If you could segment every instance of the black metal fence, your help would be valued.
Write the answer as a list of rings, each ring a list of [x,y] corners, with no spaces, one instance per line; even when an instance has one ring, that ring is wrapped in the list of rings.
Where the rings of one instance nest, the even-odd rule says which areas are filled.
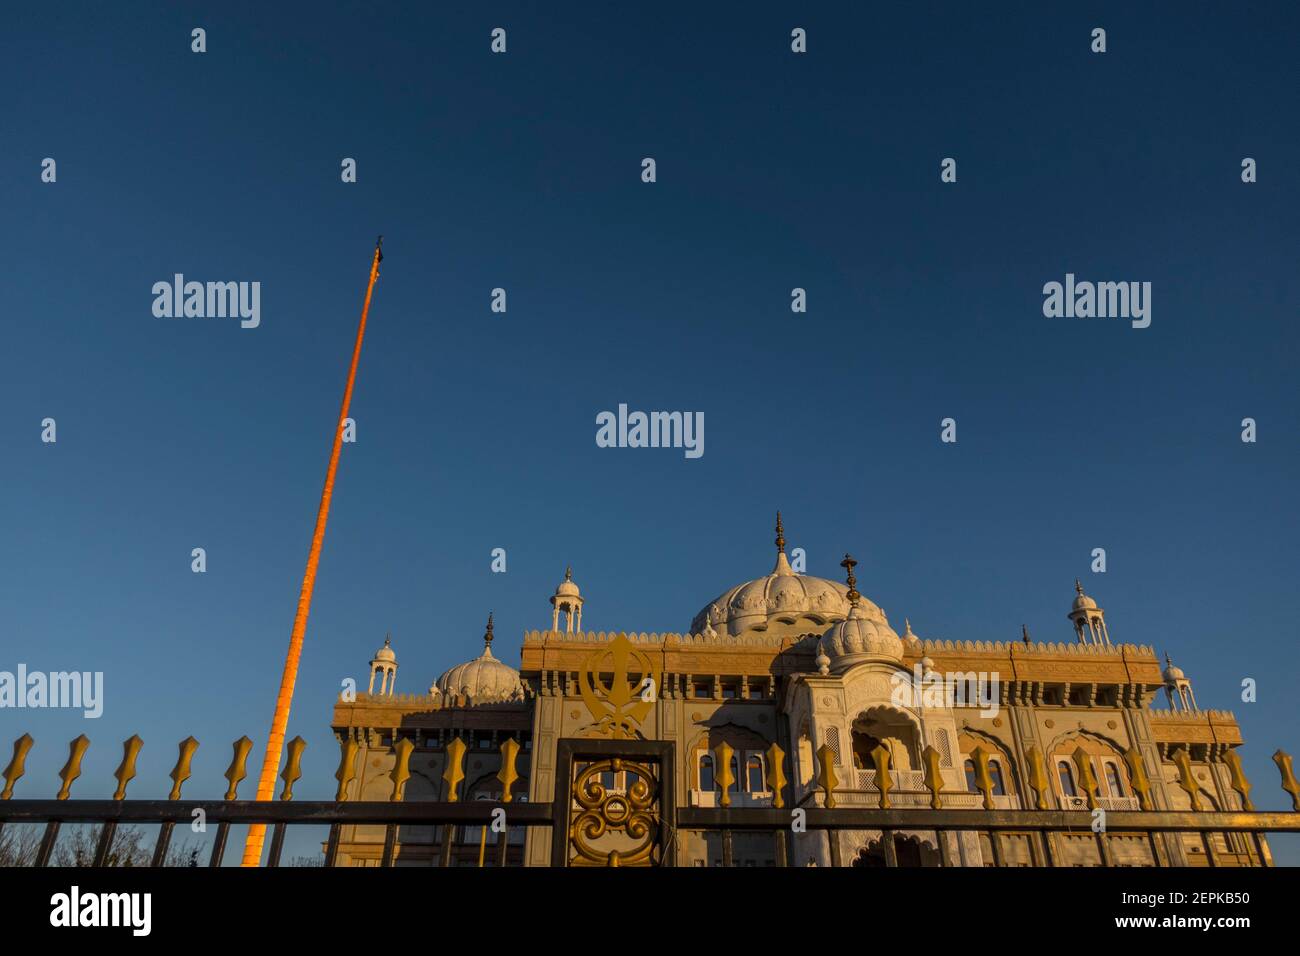
[[[115,775],[119,785],[113,799],[69,800],[88,742],[83,735],[72,742],[57,799],[12,799],[33,741],[26,735],[16,742],[0,797],[0,838],[8,825],[44,825],[44,832],[31,863],[47,867],[64,824],[94,824],[100,827],[91,866],[110,863],[119,825],[159,825],[150,865],[165,865],[174,828],[200,818],[217,826],[207,865],[221,867],[231,826],[263,824],[273,828],[266,866],[279,867],[288,826],[329,826],[324,866],[337,865],[342,827],[376,825],[386,828],[380,865],[392,867],[399,853],[400,827],[441,827],[435,859],[443,866],[452,866],[456,827],[480,826],[497,833],[492,865],[507,865],[509,840],[500,824],[508,804],[509,828],[547,829],[552,833],[553,861],[569,866],[567,853],[554,851],[573,837],[573,799],[531,803],[511,800],[519,744],[510,740],[501,746],[503,799],[460,801],[465,745],[453,739],[444,773],[451,799],[437,802],[403,802],[413,744],[403,740],[396,747],[392,798],[387,802],[348,802],[347,791],[355,776],[358,753],[356,742],[343,742],[335,801],[293,801],[305,744],[299,737],[290,743],[279,801],[249,801],[236,799],[251,745],[245,737],[235,742],[226,800],[183,800],[180,795],[198,742],[183,740],[167,800],[126,800],[125,794],[141,744],[137,736],[125,742],[123,761]],[[880,831],[878,865],[900,866],[895,839],[905,834],[933,834],[940,865],[955,866],[948,834],[983,834],[995,866],[1005,866],[1004,839],[1028,839],[1031,866],[1063,866],[1059,839],[1092,835],[1100,865],[1115,865],[1112,839],[1142,837],[1150,845],[1149,866],[1175,864],[1160,834],[1197,834],[1209,867],[1227,862],[1212,840],[1214,834],[1239,835],[1246,853],[1232,852],[1233,865],[1271,865],[1264,835],[1300,831],[1300,789],[1291,770],[1291,758],[1280,751],[1274,757],[1294,806],[1292,812],[1250,810],[1249,788],[1237,769],[1238,790],[1247,809],[1232,811],[1169,811],[1152,809],[1144,790],[1141,810],[1107,811],[1104,828],[1094,830],[1090,810],[1058,810],[1039,807],[1035,809],[995,809],[987,781],[979,778],[986,809],[946,809],[940,776],[929,776],[931,807],[891,807],[888,761],[877,753],[876,807],[838,806],[830,756],[822,754],[821,787],[806,794],[799,808],[786,808],[782,752],[775,746],[769,751],[768,784],[774,795],[772,807],[673,807],[671,770],[661,779],[659,843],[651,859],[670,865],[678,859],[674,843],[682,831],[716,834],[721,844],[721,866],[734,865],[733,845],[736,834],[770,835],[777,867],[795,864],[791,832],[806,832],[824,840],[831,866],[844,865],[835,831]],[[640,760],[656,746],[665,767],[671,768],[671,744],[640,742],[641,751],[633,744],[628,756]],[[729,748],[719,747],[718,766],[730,767]],[[600,742],[600,756],[618,751],[615,742]],[[718,781],[726,805],[729,780],[723,772]],[[480,853],[479,865],[488,865],[487,853]]]

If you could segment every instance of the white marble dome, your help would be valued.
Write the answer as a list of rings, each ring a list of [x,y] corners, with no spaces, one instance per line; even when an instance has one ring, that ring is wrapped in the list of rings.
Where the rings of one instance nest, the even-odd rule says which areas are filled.
[[[524,699],[524,691],[518,671],[494,657],[489,646],[485,646],[483,653],[477,658],[453,667],[440,676],[431,689],[431,693],[449,696],[462,695],[477,703],[517,701]]]
[[[798,636],[825,631],[826,627],[847,617],[850,609],[849,586],[828,579],[794,573],[785,554],[785,541],[780,512],[777,512],[775,544],[778,556],[772,572],[763,577],[744,582],[726,591],[700,611],[692,621],[690,632],[708,637],[721,635],[734,637],[750,632],[774,631],[773,637]],[[883,610],[862,597],[860,601],[865,615],[883,617]]]
[[[525,692],[518,671],[496,658],[491,651],[491,643],[493,639],[493,620],[490,614],[484,639],[484,652],[477,658],[455,666],[442,674],[430,688],[431,696],[466,696],[472,703],[498,703],[524,700]]]
[[[372,663],[387,662],[396,662],[395,652],[391,648],[391,637],[386,637],[385,643],[375,654]]]
[[[692,620],[691,633],[706,634],[715,633],[735,636],[752,631],[765,631],[775,624],[805,627],[808,633],[821,632],[826,626],[846,618],[850,609],[846,585],[825,578],[796,574],[791,568],[785,554],[781,551],[772,572],[765,576],[741,583],[729,589],[705,606]],[[881,613],[875,605],[863,598],[864,609]]]
[[[834,625],[822,640],[826,655],[830,658],[830,670],[840,672],[859,663],[875,661],[897,664],[901,662],[904,651],[903,641],[890,626],[883,612],[873,605],[860,599],[856,606],[851,607],[846,619]]]
[[[580,591],[578,587],[572,580],[572,570],[570,566],[566,570],[564,579],[557,587],[555,593],[555,597],[580,597]]]

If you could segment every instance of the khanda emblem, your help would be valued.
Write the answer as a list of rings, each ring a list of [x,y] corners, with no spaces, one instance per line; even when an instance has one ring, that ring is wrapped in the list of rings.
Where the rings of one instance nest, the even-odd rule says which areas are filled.
[[[588,656],[579,674],[580,691],[584,702],[597,726],[597,733],[619,739],[634,737],[638,726],[650,712],[659,694],[660,676],[655,670],[650,656],[640,650],[624,635],[620,635]],[[605,673],[611,675],[607,685],[604,679]]]

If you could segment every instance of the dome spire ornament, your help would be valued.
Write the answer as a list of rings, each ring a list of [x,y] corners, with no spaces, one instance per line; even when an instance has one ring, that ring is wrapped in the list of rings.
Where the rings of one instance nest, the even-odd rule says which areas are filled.
[[[856,578],[854,574],[854,568],[858,562],[851,555],[846,553],[844,559],[839,566],[846,568],[847,572],[846,583],[848,586],[847,598],[853,608],[857,607],[861,596],[856,587]]]
[[[490,611],[486,627],[486,631],[484,635],[485,650],[489,652],[494,636],[493,612]]]
[[[795,574],[787,558],[785,551],[785,540],[781,514],[779,509],[776,514],[776,534],[775,543],[777,551],[776,561],[773,570],[772,575],[791,576]]]

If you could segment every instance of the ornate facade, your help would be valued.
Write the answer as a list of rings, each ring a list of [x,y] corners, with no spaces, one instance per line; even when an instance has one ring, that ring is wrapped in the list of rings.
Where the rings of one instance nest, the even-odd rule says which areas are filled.
[[[396,659],[388,642],[372,662],[371,691],[335,705],[332,729],[361,748],[350,800],[388,800],[396,745],[405,738],[414,745],[404,800],[447,800],[447,746],[457,737],[467,746],[462,800],[502,798],[500,745],[509,738],[520,744],[513,800],[553,801],[561,782],[560,742],[614,738],[667,742],[676,807],[717,807],[725,783],[732,807],[772,806],[769,769],[773,743],[784,753],[790,807],[821,807],[825,796],[816,786],[820,758],[833,764],[838,807],[876,806],[878,753],[887,754],[893,807],[929,807],[926,773],[940,775],[946,807],[1139,809],[1132,773],[1143,773],[1151,810],[1242,810],[1234,784],[1242,736],[1232,713],[1198,710],[1186,675],[1147,646],[1112,642],[1103,611],[1078,583],[1068,612],[1075,639],[1041,644],[1028,636],[1008,642],[933,640],[893,629],[883,609],[857,592],[853,558],[844,557],[845,583],[794,572],[787,558],[778,514],[775,566],[769,574],[732,587],[702,609],[685,635],[582,631],[582,596],[569,571],[552,598],[551,629],[525,633],[518,670],[493,657],[490,616],[481,656],[448,670],[422,695],[395,695]],[[848,830],[793,834],[786,851],[792,865],[882,865],[881,832]],[[1202,837],[1139,833],[1109,835],[1114,865],[1151,865],[1157,842],[1169,864],[1207,865]],[[721,865],[720,834],[679,830],[669,852],[677,866]],[[384,827],[344,827],[339,864],[377,865],[383,851]],[[508,830],[507,863],[544,866],[552,863],[549,829]],[[895,833],[895,854],[901,865],[937,865],[941,856],[934,830]],[[496,838],[478,826],[456,828],[452,861],[466,866],[495,858]],[[1098,845],[1085,825],[1080,832],[1054,835],[1056,865],[1100,865]],[[1210,836],[1216,865],[1257,865],[1268,846],[1234,834]],[[441,836],[429,828],[403,827],[395,858],[398,865],[429,865]],[[771,834],[737,834],[730,849],[735,865],[772,865],[781,845]],[[993,863],[986,834],[949,833],[946,857],[968,867]],[[1008,833],[999,847],[1003,865],[1038,864],[1033,835]],[[598,774],[604,793],[633,793],[633,773],[608,769]],[[1169,709],[1154,708],[1163,689]]]

